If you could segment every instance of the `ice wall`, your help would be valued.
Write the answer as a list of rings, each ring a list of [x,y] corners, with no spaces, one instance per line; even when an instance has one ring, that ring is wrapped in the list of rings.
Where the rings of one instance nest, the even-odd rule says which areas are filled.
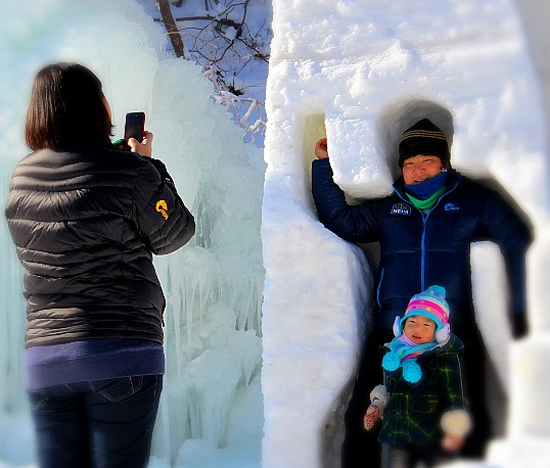
[[[89,66],[100,78],[114,114],[117,137],[121,136],[126,111],[144,110],[147,115],[146,127],[155,133],[154,154],[166,162],[182,196],[196,217],[198,230],[191,244],[174,254],[154,260],[167,297],[166,324],[167,375],[154,437],[152,466],[201,466],[206,461],[211,466],[244,467],[251,463],[259,464],[262,411],[260,382],[261,336],[260,316],[264,274],[260,236],[260,216],[264,166],[261,153],[254,145],[243,144],[244,133],[232,123],[230,114],[211,100],[211,86],[196,65],[173,58],[164,51],[165,33],[134,0],[78,0],[24,0],[1,5],[6,19],[0,34],[0,121],[1,199],[6,197],[9,177],[14,164],[27,152],[22,137],[23,121],[32,80],[38,68],[54,60],[74,60]],[[33,463],[33,432],[29,423],[23,383],[21,356],[23,352],[24,304],[21,294],[21,273],[4,221],[0,225],[1,264],[0,333],[0,467]]]
[[[347,404],[363,328],[368,325],[369,313],[363,310],[371,298],[371,274],[360,251],[325,230],[318,222],[310,194],[309,169],[316,139],[327,135],[335,181],[345,190],[351,200],[388,194],[397,171],[397,140],[403,130],[422,117],[429,116],[453,141],[453,165],[468,176],[488,178],[503,187],[534,222],[537,238],[529,260],[530,297],[529,314],[536,333],[550,330],[544,310],[548,295],[543,286],[545,275],[537,276],[550,262],[548,250],[548,165],[545,119],[540,102],[540,93],[514,4],[509,0],[479,2],[472,0],[429,0],[421,2],[366,0],[293,0],[292,7],[284,0],[274,0],[274,36],[267,92],[268,128],[265,153],[267,168],[264,194],[262,235],[266,273],[265,300],[263,311],[264,351],[262,378],[265,414],[263,449],[263,468],[338,466],[342,414]],[[473,252],[474,296],[499,377],[509,389],[509,378],[523,360],[508,361],[509,338],[505,316],[506,290],[499,253],[487,245],[476,245]],[[517,416],[523,411],[513,409],[511,418],[519,432],[528,426]],[[547,437],[548,424],[538,419],[533,425]],[[524,409],[530,405],[528,396],[519,403]],[[538,371],[523,384],[528,386]]]

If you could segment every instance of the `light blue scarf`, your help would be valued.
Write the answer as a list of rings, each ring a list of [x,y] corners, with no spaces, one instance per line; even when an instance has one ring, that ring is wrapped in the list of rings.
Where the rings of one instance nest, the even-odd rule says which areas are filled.
[[[423,375],[420,366],[416,363],[416,358],[427,351],[435,348],[438,344],[434,341],[418,345],[414,344],[404,333],[402,336],[394,338],[389,344],[390,351],[383,356],[382,363],[382,367],[388,371],[395,371],[401,366],[403,370],[403,377],[407,382],[414,383],[419,381]]]

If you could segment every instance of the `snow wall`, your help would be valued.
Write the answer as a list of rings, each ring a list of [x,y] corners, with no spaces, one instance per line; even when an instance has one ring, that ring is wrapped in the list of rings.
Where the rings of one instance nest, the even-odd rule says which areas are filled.
[[[369,325],[373,273],[361,249],[328,232],[318,221],[310,192],[310,168],[316,140],[327,135],[334,177],[351,201],[388,194],[398,170],[396,148],[401,132],[425,115],[439,125],[453,142],[452,159],[454,167],[471,177],[489,179],[504,188],[534,223],[536,239],[528,260],[530,338],[511,346],[506,317],[506,290],[501,257],[495,246],[485,243],[473,245],[472,264],[477,313],[498,377],[513,396],[510,415],[502,435],[515,440],[526,437],[538,447],[540,437],[548,445],[550,426],[540,407],[549,408],[542,397],[550,391],[550,381],[543,367],[550,357],[547,274],[550,258],[547,128],[540,91],[515,5],[511,0],[427,0],[423,2],[355,0],[274,0],[274,36],[267,89],[268,127],[265,152],[267,167],[264,190],[262,236],[266,274],[263,313],[263,359],[262,382],[265,417],[263,447],[263,467],[338,467],[343,430],[342,422],[351,389],[364,331]],[[509,452],[510,442],[502,443],[494,448],[489,456],[518,463]]]

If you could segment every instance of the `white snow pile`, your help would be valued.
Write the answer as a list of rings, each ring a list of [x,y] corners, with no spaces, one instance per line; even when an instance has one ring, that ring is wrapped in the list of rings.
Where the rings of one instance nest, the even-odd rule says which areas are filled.
[[[550,258],[547,134],[540,94],[517,13],[511,0],[480,2],[472,0],[429,0],[421,2],[366,0],[293,0],[291,9],[284,0],[274,0],[274,31],[267,92],[268,127],[265,154],[267,164],[262,231],[266,277],[263,314],[264,348],[262,377],[265,413],[263,468],[339,466],[339,449],[342,437],[342,417],[353,381],[362,332],[369,323],[372,273],[360,250],[330,233],[318,222],[310,194],[309,170],[316,140],[327,135],[335,181],[345,190],[351,202],[390,193],[392,181],[397,174],[397,140],[402,131],[422,117],[429,117],[445,131],[453,143],[453,166],[469,176],[489,178],[502,186],[529,216],[535,227],[536,240],[529,257],[529,317],[532,333],[525,341],[511,345],[506,318],[506,289],[500,253],[491,245],[474,245],[472,258],[477,314],[497,370],[511,398],[510,416],[501,429],[503,439],[490,447],[487,462],[493,466],[518,466],[526,452],[533,452],[532,466],[547,466],[550,425],[545,417],[550,381],[543,364],[550,349],[550,324],[546,310],[550,297],[545,282]]]

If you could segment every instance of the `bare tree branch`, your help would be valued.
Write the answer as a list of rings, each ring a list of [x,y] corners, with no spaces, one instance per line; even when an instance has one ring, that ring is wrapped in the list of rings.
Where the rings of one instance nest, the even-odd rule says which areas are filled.
[[[175,52],[176,57],[180,58],[185,58],[183,41],[182,40],[180,33],[173,16],[170,5],[169,0],[158,0],[158,4],[160,13],[161,13],[162,21],[165,25],[167,32]]]
[[[265,131],[266,120],[264,103],[254,97],[248,98],[249,92],[257,85],[251,85],[241,79],[245,68],[254,69],[262,61],[265,66],[269,58],[269,38],[270,29],[266,22],[249,24],[249,9],[255,0],[202,0],[202,7],[195,3],[193,8],[187,8],[185,0],[157,0],[161,18],[154,19],[164,23],[176,55],[192,60],[202,67],[204,73],[213,84],[215,101],[229,108],[237,124],[245,130],[247,139],[254,141],[258,138],[262,138]],[[175,8],[183,6],[185,13],[171,9],[170,2]]]

